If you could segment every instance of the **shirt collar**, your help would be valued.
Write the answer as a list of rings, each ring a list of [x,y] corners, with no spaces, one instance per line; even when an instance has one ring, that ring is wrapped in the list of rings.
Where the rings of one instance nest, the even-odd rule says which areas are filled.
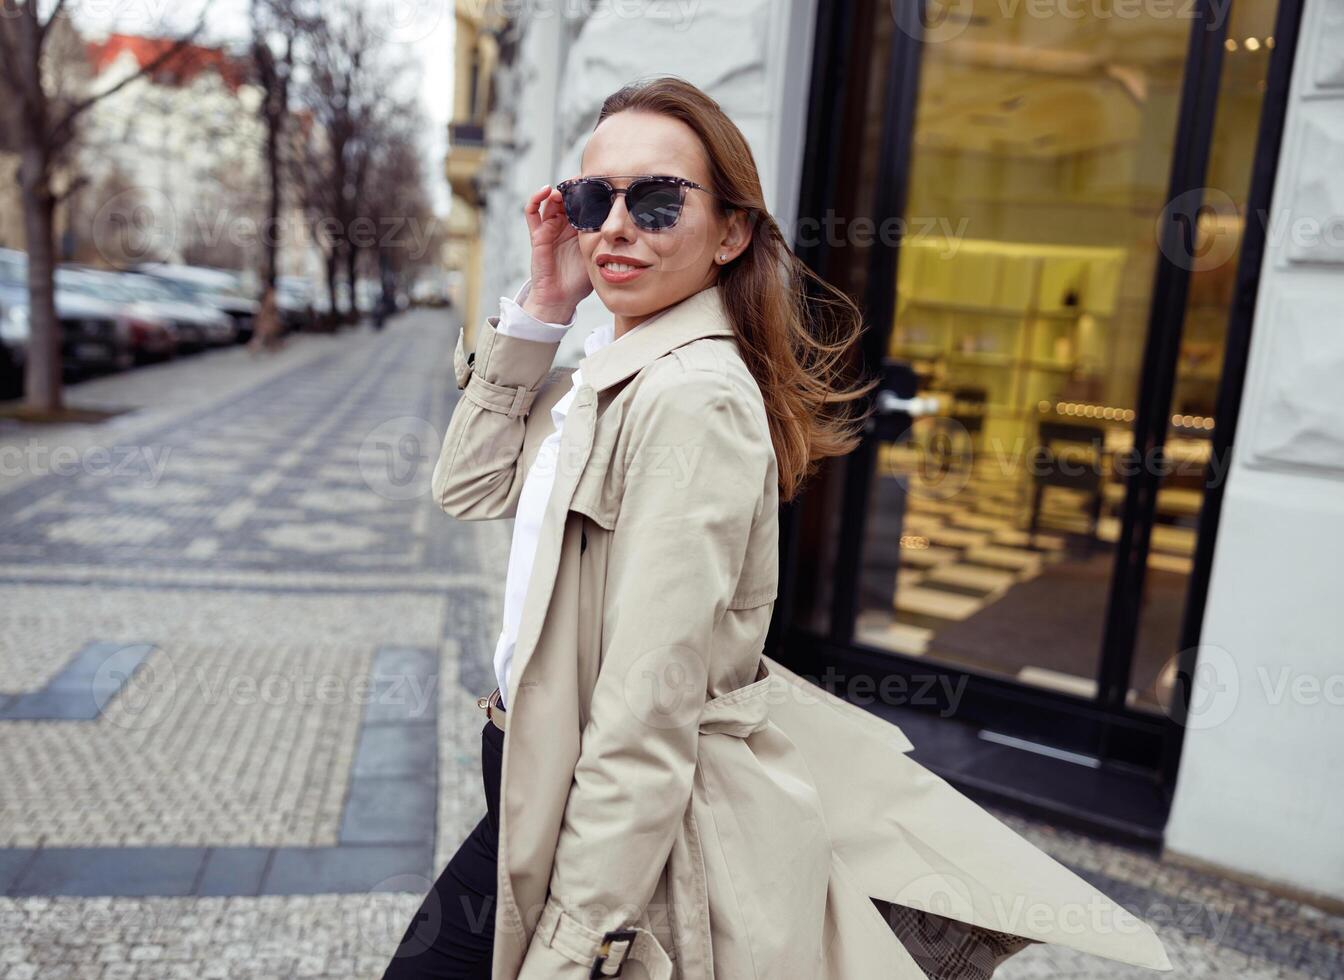
[[[615,324],[608,323],[585,339],[585,356],[579,363],[583,383],[599,392],[630,377],[655,360],[674,349],[701,338],[712,336],[734,337],[734,332],[718,285],[712,285],[689,296],[642,322],[622,336],[619,343],[611,343]]]
[[[608,322],[592,331],[584,340],[584,349],[585,355],[591,355],[614,340],[614,323]]]

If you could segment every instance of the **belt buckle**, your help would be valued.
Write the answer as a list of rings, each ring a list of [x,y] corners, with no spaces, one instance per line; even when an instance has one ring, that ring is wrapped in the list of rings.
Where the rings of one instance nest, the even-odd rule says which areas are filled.
[[[599,953],[595,958],[591,968],[589,976],[590,980],[600,980],[607,977],[620,977],[626,962],[629,958],[632,947],[637,935],[634,929],[610,930],[603,935],[599,949]],[[614,974],[603,972],[603,967],[610,955],[610,947],[612,942],[624,941],[628,943]]]
[[[503,731],[504,727],[498,720],[494,718],[492,708],[498,704],[498,700],[503,694],[497,687],[491,694],[478,698],[476,702],[478,707],[482,708],[486,712],[487,718],[495,727]]]

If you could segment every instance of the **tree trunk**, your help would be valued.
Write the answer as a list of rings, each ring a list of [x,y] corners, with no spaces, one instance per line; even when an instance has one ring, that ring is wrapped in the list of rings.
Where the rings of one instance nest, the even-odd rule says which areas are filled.
[[[356,271],[358,263],[358,249],[347,234],[345,245],[345,258],[347,277],[347,284],[350,302],[350,322],[357,326],[360,322],[360,312],[358,302],[358,297]]]
[[[280,152],[288,114],[290,72],[293,64],[293,34],[287,38],[287,47],[283,62],[285,69],[283,74],[277,74],[273,65],[263,103],[263,111],[266,127],[266,162],[268,173],[268,235],[264,238],[265,260],[263,292],[267,288],[274,289],[278,275],[278,259],[282,241],[280,218],[282,202],[282,182]]]
[[[278,255],[281,245],[280,213],[281,209],[281,180],[279,152],[283,118],[273,104],[267,109],[266,162],[268,171],[267,234],[262,238],[265,257],[263,295],[267,289],[274,289],[278,273]]]
[[[329,330],[334,330],[339,320],[339,312],[337,304],[336,274],[337,258],[334,248],[324,254],[324,259],[329,305],[325,327]]]
[[[25,376],[25,404],[29,410],[40,413],[54,413],[62,408],[61,328],[55,312],[53,278],[55,269],[54,226],[55,200],[50,186],[49,169],[41,146],[29,144],[23,149],[19,172],[28,262],[27,267],[30,329]]]
[[[391,256],[386,248],[380,247],[378,251],[378,261],[381,297],[385,309],[390,312],[396,310],[396,292],[397,278],[393,270]]]

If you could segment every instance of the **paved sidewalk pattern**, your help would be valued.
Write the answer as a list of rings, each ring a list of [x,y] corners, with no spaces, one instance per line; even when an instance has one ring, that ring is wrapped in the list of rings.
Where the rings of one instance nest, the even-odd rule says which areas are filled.
[[[457,393],[449,358],[456,331],[449,315],[425,311],[394,319],[386,331],[297,338],[273,359],[226,350],[72,387],[71,403],[139,406],[99,426],[0,428],[0,775],[0,978],[374,978],[380,974],[425,890],[484,810],[478,754],[483,716],[473,701],[494,686],[490,658],[499,617],[510,529],[506,522],[453,522],[428,499],[428,478]],[[1305,978],[1344,975],[1344,918],[1019,817],[1003,815],[1016,829],[1159,927],[1181,977]],[[1152,977],[1055,947],[1035,947],[1010,960],[999,977]]]

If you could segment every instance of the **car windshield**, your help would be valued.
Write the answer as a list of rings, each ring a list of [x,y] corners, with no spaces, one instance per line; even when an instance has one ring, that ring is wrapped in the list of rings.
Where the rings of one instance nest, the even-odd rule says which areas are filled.
[[[118,283],[141,300],[153,302],[170,302],[176,299],[175,295],[157,281],[147,277],[135,275],[131,275],[118,278]]]
[[[161,280],[170,281],[197,292],[218,296],[244,299],[248,298],[240,277],[236,274],[227,270],[179,266],[152,265],[143,267],[139,270]]]
[[[131,301],[136,298],[111,277],[94,273],[68,269],[58,269],[55,275],[55,284],[59,289],[95,298],[125,302]]]
[[[154,284],[173,296],[176,300],[194,303],[201,302],[200,293],[190,284],[183,281],[167,278],[151,277]]]
[[[22,283],[26,278],[26,257],[23,253],[0,250],[0,282],[9,283]]]

